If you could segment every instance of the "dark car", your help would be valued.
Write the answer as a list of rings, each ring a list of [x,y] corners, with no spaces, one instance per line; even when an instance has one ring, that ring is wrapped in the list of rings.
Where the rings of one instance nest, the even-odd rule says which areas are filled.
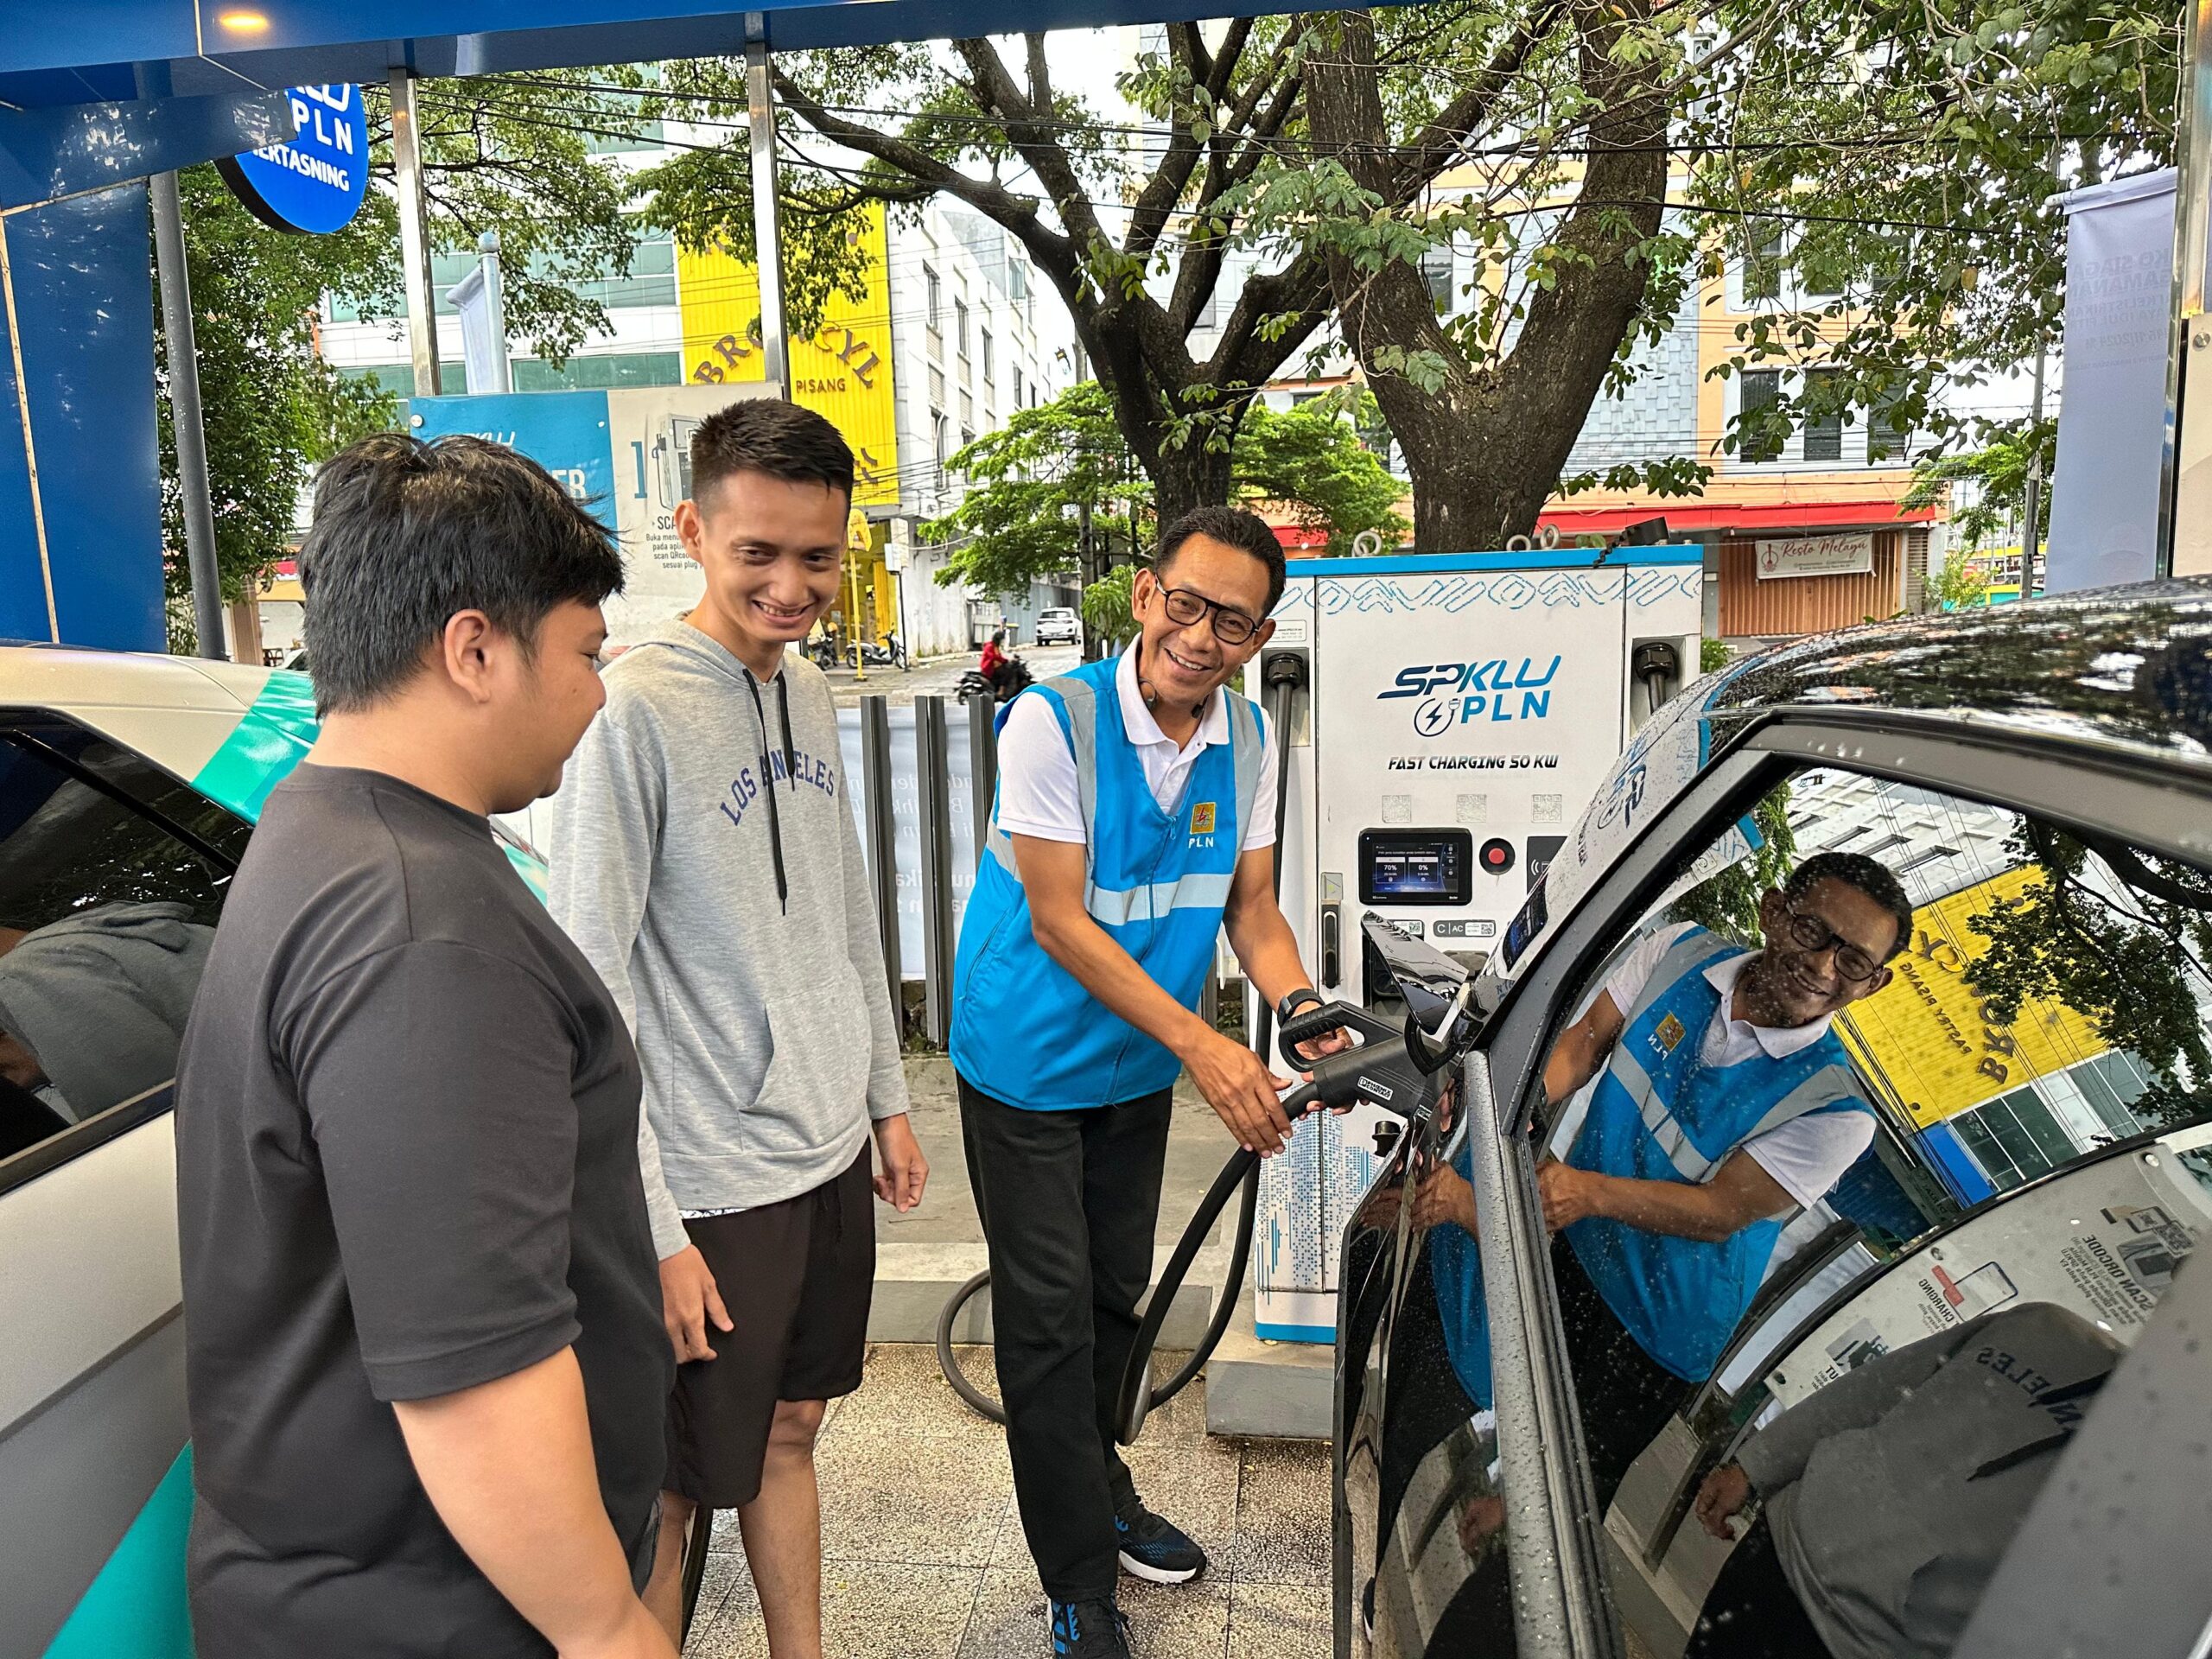
[[[2191,1655],[2212,1610],[2201,1553],[2212,1484],[2212,1357],[2202,1352],[2212,1279],[2186,1261],[2212,1218],[2212,584],[2177,582],[1870,626],[1777,649],[1706,678],[1645,726],[1478,975],[1370,919],[1369,933],[1414,990],[1414,1022],[1452,1051],[1344,1238],[1337,1424],[1335,1643],[1338,1655],[1942,1653]],[[1843,997],[1812,1020],[1777,1016]]]

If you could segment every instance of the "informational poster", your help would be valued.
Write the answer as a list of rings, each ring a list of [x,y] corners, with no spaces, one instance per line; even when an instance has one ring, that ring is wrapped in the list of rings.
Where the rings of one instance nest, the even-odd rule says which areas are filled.
[[[614,521],[626,561],[626,592],[606,604],[611,640],[619,646],[626,644],[696,603],[703,590],[703,575],[684,550],[675,527],[675,507],[691,494],[690,441],[703,419],[740,398],[773,396],[765,382],[748,385],[635,388],[607,391],[608,434],[616,483],[613,497]]]
[[[1821,536],[1758,540],[1754,569],[1759,580],[1870,574],[1873,569],[1874,537],[1872,531],[1855,531]]]
[[[2012,1192],[1885,1271],[1816,1325],[1768,1373],[1767,1384],[1779,1404],[1789,1408],[1867,1360],[1998,1309],[2028,1302],[2055,1302],[2130,1344],[2149,1319],[2177,1268],[2212,1225],[2212,1189],[2173,1146],[2163,1143],[2101,1157]]]
[[[1989,941],[1973,924],[2005,904],[2018,902],[2043,882],[2040,869],[2024,866],[1917,907],[1911,944],[1891,964],[1895,977],[1885,988],[1855,1004],[1836,1020],[1837,1031],[1860,1065],[1883,1077],[1917,1126],[1924,1129],[1992,1098],[2095,1057],[2108,1047],[2088,1016],[2063,1002],[2026,999],[2012,1021],[1999,1021],[1967,982],[1967,969],[1988,951]]]
[[[601,390],[413,398],[407,404],[410,431],[424,441],[455,434],[471,435],[505,445],[538,462],[554,479],[611,529],[620,530],[616,511],[613,456],[609,437],[609,393]]]
[[[825,308],[822,326],[812,335],[791,341],[793,400],[829,417],[854,448],[859,469],[856,505],[896,506],[899,498],[886,224],[881,204],[872,204],[850,214],[868,269],[865,291],[859,301],[834,294]],[[719,250],[693,251],[678,247],[677,264],[686,380],[696,385],[734,385],[764,381],[758,270]]]

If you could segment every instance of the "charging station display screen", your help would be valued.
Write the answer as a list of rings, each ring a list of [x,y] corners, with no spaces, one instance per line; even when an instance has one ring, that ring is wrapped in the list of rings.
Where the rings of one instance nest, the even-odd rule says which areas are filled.
[[[1362,832],[1358,844],[1359,897],[1362,903],[1372,905],[1463,905],[1471,901],[1473,849],[1471,834],[1461,829],[1396,831],[1369,830]]]

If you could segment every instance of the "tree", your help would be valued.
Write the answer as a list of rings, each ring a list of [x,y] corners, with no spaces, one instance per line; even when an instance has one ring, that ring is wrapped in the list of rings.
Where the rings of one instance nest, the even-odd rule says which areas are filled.
[[[1821,362],[1834,372],[1783,383],[1781,397],[1732,434],[1737,448],[1769,447],[1811,418],[1866,420],[1875,442],[1902,457],[1908,435],[1916,449],[1980,447],[2000,436],[2022,441],[2025,421],[1946,397],[1947,388],[1976,386],[2021,365],[2056,339],[2064,307],[2063,217],[2046,202],[2053,192],[2168,164],[2173,154],[2180,44],[2171,8],[2136,0],[1969,0],[1935,8],[1910,0],[1867,0],[1848,8],[1802,9],[1725,65],[1683,128],[1684,149],[1700,157],[1689,193],[1732,252],[1757,258],[1775,307],[1740,327],[1731,372],[1764,362]]]
[[[1686,243],[1659,232],[1668,175],[1667,132],[1681,61],[1679,12],[1657,27],[1649,0],[1548,0],[1492,19],[1495,42],[1482,98],[1454,100],[1454,128],[1499,128],[1540,113],[1535,155],[1487,164],[1487,189],[1446,205],[1402,202],[1401,182],[1421,162],[1391,137],[1390,97],[1413,95],[1381,68],[1376,13],[1340,12],[1319,24],[1308,97],[1319,163],[1295,192],[1311,203],[1305,222],[1313,244],[1325,249],[1344,334],[1404,451],[1414,486],[1415,545],[1431,550],[1491,545],[1533,531],[1601,385],[1624,374],[1626,344],[1639,317],[1670,320],[1680,301]],[[1428,261],[1470,242],[1482,264],[1471,311],[1446,318],[1427,276]],[[1568,181],[1552,149],[1567,133],[1579,136],[1580,180]],[[1659,467],[1648,480],[1656,487],[1688,492],[1703,474]],[[1572,188],[1572,203],[1548,213],[1515,215],[1511,208]]]
[[[325,290],[360,287],[380,278],[366,238],[282,236],[253,219],[210,165],[184,170],[180,185],[214,524],[221,596],[227,603],[242,598],[288,548],[299,491],[313,463],[356,435],[391,423],[395,402],[373,386],[343,381],[314,353],[315,310]],[[164,584],[172,649],[188,652],[196,645],[168,385],[169,353],[157,312],[156,369],[162,467]]]
[[[1314,16],[1167,24],[1166,53],[1146,57],[1122,90],[1155,126],[1159,143],[1138,144],[1052,84],[1043,34],[1024,35],[1016,59],[989,40],[957,40],[941,54],[921,49],[800,54],[779,60],[777,96],[808,132],[868,158],[861,170],[817,164],[865,193],[902,202],[943,193],[998,224],[1019,241],[1066,305],[1125,443],[1153,484],[1162,515],[1229,499],[1235,437],[1258,396],[1325,322],[1332,305],[1325,255],[1306,241],[1298,191],[1313,157],[1306,105],[1319,31]],[[1392,123],[1402,166],[1382,194],[1388,211],[1407,208],[1459,157],[1475,119],[1513,82],[1541,29],[1514,20],[1552,18],[1565,0],[1508,0],[1504,24],[1483,8],[1411,8],[1389,14],[1376,48],[1376,73],[1390,78]],[[737,67],[671,68],[669,82],[728,99]],[[733,181],[745,164],[742,146],[732,142],[725,162]],[[1192,344],[1204,323],[1205,356]]]
[[[2007,846],[2017,859],[2037,868],[2040,878],[2012,899],[1993,899],[1989,911],[1968,919],[1968,928],[1989,940],[1988,949],[1966,968],[1967,982],[1985,1001],[1987,1021],[1999,1029],[2012,1024],[2029,999],[2058,1002],[2088,1016],[2110,1047],[2134,1055],[2154,1075],[2151,1088],[2133,1110],[2155,1126],[2201,1116],[2212,1085],[2212,1046],[2209,1046],[2199,999],[2212,984],[2212,880],[2185,863],[2122,848],[2091,848],[2077,838],[2029,817]]]
[[[1109,392],[1096,382],[1084,382],[1051,403],[1016,412],[1006,427],[963,448],[948,464],[975,486],[953,513],[924,525],[925,537],[957,543],[938,580],[967,582],[987,592],[1023,592],[1039,576],[1073,570],[1087,590],[1100,575],[1098,553],[1117,546],[1133,557],[1155,540],[1163,515],[1114,417]],[[1327,551],[1348,555],[1357,535],[1372,529],[1394,545],[1407,526],[1395,509],[1401,491],[1344,416],[1345,401],[1328,397],[1284,412],[1255,406],[1240,423],[1230,450],[1228,498],[1284,509],[1296,524],[1328,531]],[[1092,536],[1088,564],[1082,537],[1086,514]]]
[[[1982,547],[2011,518],[2015,504],[2022,503],[2031,468],[2048,481],[2055,467],[2056,422],[2048,418],[2033,429],[2023,422],[2015,434],[1999,438],[1976,451],[1934,457],[1917,465],[1913,487],[1902,504],[1907,510],[1925,506],[1945,498],[1955,483],[1966,482],[1977,486],[1974,499],[1952,512],[1951,529],[1968,550]],[[2048,531],[2050,493],[2047,488],[2040,493],[2035,538],[2030,544],[2039,546]]]

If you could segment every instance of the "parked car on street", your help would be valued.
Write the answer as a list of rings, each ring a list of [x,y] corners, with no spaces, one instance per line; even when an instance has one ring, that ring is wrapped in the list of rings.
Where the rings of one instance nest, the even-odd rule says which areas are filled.
[[[1414,1005],[1479,1033],[1427,1112],[1408,1125],[1344,1236],[1336,1433],[1335,1652],[1369,1656],[1796,1652],[2189,1655],[2212,1618],[2212,1580],[2201,1570],[2209,1475],[2212,1374],[2197,1349],[2212,1306],[2212,1270],[2188,1268],[2212,1215],[2212,583],[2179,582],[1878,625],[1784,646],[1706,677],[1647,723],[1478,970],[1408,938],[1393,940],[1393,971],[1425,976]],[[1793,870],[1821,854],[1860,855],[1901,885],[1912,924],[1897,930],[1832,888],[1779,896]],[[1781,1106],[1712,1133],[1758,1065],[1821,1071],[1817,1117]],[[1816,1031],[1733,998],[1760,961],[1763,985],[1849,999]],[[1846,912],[1865,936],[1903,932],[1887,961],[1842,938]]]
[[[1079,645],[1081,641],[1081,624],[1076,610],[1069,607],[1048,607],[1039,611],[1035,629],[1035,643],[1040,646],[1051,645]]]

